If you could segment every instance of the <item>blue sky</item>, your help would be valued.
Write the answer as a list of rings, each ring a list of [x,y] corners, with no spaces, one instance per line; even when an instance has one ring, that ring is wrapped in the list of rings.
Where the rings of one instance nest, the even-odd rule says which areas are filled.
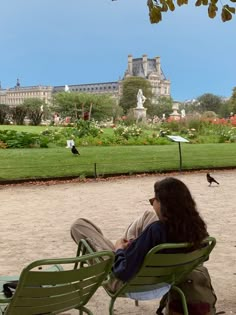
[[[184,7],[177,7],[175,12],[163,15],[163,21],[159,24],[150,25],[146,0],[118,0],[113,2],[109,0],[9,0],[1,2],[1,12],[0,27],[1,31],[0,66],[0,78],[3,88],[13,87],[18,76],[22,86],[33,85],[57,85],[91,83],[115,81],[122,77],[127,67],[127,55],[131,53],[135,59],[145,54],[150,58],[160,56],[163,70],[167,78],[171,80],[171,93],[173,98],[180,101],[197,97],[204,93],[210,93],[227,97],[231,95],[232,89],[236,84],[236,18],[230,22],[222,23],[219,16],[213,20],[209,19],[207,15],[207,7],[195,8],[193,3]]]

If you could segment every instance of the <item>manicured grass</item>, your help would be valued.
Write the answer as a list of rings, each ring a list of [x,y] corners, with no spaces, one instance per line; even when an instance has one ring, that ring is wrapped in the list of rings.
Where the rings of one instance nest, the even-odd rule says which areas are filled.
[[[39,133],[44,130],[48,128],[54,128],[53,126],[47,127],[49,126],[34,126],[26,125],[28,126],[22,125],[0,125],[0,130],[14,130],[22,132],[35,133]]]
[[[178,144],[161,146],[121,146],[99,147],[83,147],[79,148],[81,156],[73,156],[69,149],[56,147],[57,148],[39,149],[12,149],[0,150],[0,180],[30,178],[40,178],[64,176],[76,176],[80,177],[93,176],[95,171],[95,162],[96,164],[97,175],[128,173],[131,174],[141,172],[159,172],[167,170],[179,170],[179,161]],[[188,144],[181,144],[183,165],[183,169],[198,169],[224,167],[236,167],[236,144],[226,143],[228,144],[200,144],[196,145]]]

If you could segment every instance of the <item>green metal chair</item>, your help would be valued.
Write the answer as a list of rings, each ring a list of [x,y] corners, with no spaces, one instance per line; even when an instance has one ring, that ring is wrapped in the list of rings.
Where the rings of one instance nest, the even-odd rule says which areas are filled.
[[[191,250],[191,244],[187,243],[180,243],[172,244],[170,243],[158,245],[148,252],[138,273],[129,281],[123,284],[121,288],[114,293],[109,291],[108,286],[103,287],[111,298],[109,308],[109,314],[113,315],[113,309],[115,301],[118,297],[127,297],[127,293],[152,291],[166,284],[170,285],[172,290],[177,291],[180,295],[184,312],[184,315],[189,315],[185,296],[182,290],[177,286],[185,276],[208,259],[211,252],[216,244],[216,240],[212,237],[209,237],[204,240],[201,248],[196,250]],[[94,251],[84,239],[80,245],[80,251],[82,247],[82,253]],[[137,300],[135,304],[139,305]]]
[[[78,309],[80,315],[84,313],[91,315],[94,314],[88,309],[85,306],[91,297],[107,276],[111,269],[115,255],[110,251],[103,251],[101,252],[74,258],[52,259],[35,261],[22,270],[19,281],[15,292],[11,298],[5,298],[1,292],[0,297],[0,314],[9,315],[27,315],[58,314],[65,311],[73,309]],[[0,281],[4,279],[10,281],[6,277],[0,277]],[[95,261],[93,265],[88,264],[91,260]],[[74,268],[75,265],[80,268]]]

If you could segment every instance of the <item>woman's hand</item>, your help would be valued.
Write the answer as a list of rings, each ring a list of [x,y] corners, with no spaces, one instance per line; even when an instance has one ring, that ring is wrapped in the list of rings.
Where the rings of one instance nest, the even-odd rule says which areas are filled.
[[[119,239],[118,239],[115,244],[115,250],[122,249],[126,249],[128,247],[129,243],[130,242],[126,239],[123,238]]]

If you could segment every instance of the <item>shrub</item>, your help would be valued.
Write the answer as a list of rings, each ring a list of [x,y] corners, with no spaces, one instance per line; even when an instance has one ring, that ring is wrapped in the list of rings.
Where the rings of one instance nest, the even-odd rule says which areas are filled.
[[[128,140],[128,139],[132,137],[136,138],[140,136],[142,133],[142,129],[138,127],[139,126],[133,124],[133,125],[130,126],[118,125],[118,127],[115,127],[114,130],[114,134],[122,137]]]
[[[6,148],[20,148],[41,147],[47,147],[49,142],[48,138],[46,137],[41,137],[41,136],[37,134],[24,132],[20,132],[13,130],[0,130],[0,141],[4,144]]]
[[[76,126],[77,124],[77,130],[74,130],[75,135],[79,137],[89,136],[90,135],[94,137],[98,136],[99,134],[103,132],[101,128],[99,127],[98,123],[92,120],[93,121],[87,121],[80,119],[79,121],[78,119]]]

